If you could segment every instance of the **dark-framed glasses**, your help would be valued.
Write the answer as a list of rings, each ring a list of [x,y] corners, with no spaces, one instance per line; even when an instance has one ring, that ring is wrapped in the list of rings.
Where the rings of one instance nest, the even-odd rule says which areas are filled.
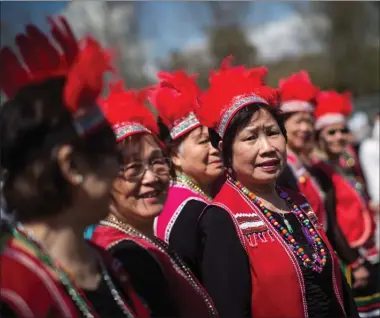
[[[349,132],[348,128],[344,127],[346,128],[338,129],[331,129],[327,131],[327,134],[331,136],[333,136],[337,133],[340,132],[342,134],[348,134]]]
[[[161,157],[153,159],[148,162],[141,161],[137,161],[131,162],[125,165],[121,165],[120,172],[120,176],[124,179],[128,181],[135,181],[141,179],[147,170],[149,170],[155,174],[159,176],[165,176],[169,175],[170,171],[171,163],[171,159],[167,157]]]

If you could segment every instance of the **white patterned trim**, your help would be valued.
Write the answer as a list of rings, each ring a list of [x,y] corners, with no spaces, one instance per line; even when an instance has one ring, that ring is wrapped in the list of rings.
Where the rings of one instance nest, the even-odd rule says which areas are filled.
[[[316,130],[320,130],[326,126],[339,123],[345,123],[346,120],[344,115],[343,115],[339,113],[330,113],[323,115],[315,120],[315,128]]]
[[[237,96],[233,98],[230,104],[222,114],[221,118],[219,122],[216,130],[220,137],[223,138],[227,127],[229,123],[235,114],[242,108],[250,104],[256,103],[260,103],[268,105],[269,103],[265,100],[259,96],[254,94],[249,94],[251,95],[243,95]]]
[[[3,288],[0,289],[0,294],[2,298],[16,306],[22,317],[27,318],[33,318],[35,317],[31,309],[22,297],[18,294],[11,290]]]
[[[3,251],[3,255],[13,259],[17,261],[36,274],[44,285],[48,290],[50,294],[54,299],[55,303],[59,308],[64,317],[70,317],[71,313],[64,302],[52,278],[34,262],[29,258],[25,255],[13,249],[7,248]]]
[[[285,113],[298,112],[313,112],[314,109],[312,104],[306,101],[296,100],[288,100],[290,101],[283,102],[280,107],[281,111]]]
[[[176,123],[170,131],[170,135],[173,140],[178,138],[191,130],[195,129],[201,125],[199,121],[193,112],[190,112],[188,116]]]
[[[116,136],[117,142],[119,142],[129,136],[133,134],[140,133],[147,133],[151,134],[151,131],[144,126],[138,123],[134,122],[123,122],[112,126],[112,128]]]
[[[244,230],[250,228],[256,228],[265,226],[265,223],[261,221],[247,221],[249,222],[245,222],[239,223],[240,228]]]

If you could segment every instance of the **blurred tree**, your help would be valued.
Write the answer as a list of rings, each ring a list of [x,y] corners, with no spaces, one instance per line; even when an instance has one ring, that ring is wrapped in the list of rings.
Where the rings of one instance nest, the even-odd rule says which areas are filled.
[[[219,65],[224,58],[230,54],[234,54],[234,60],[236,64],[240,64],[251,65],[255,63],[256,51],[252,44],[248,42],[245,31],[245,18],[249,9],[252,4],[250,2],[234,1],[210,1],[208,2],[202,2],[206,10],[208,10],[211,17],[209,26],[208,24],[205,29],[208,39],[210,52],[214,60],[214,64]]]
[[[253,65],[256,59],[256,52],[255,48],[248,40],[246,36],[246,15],[253,3],[241,1],[206,1],[204,2],[187,2],[184,17],[191,16],[191,23],[196,25],[204,33],[208,43],[207,48],[198,52],[172,52],[169,59],[169,63],[164,63],[164,68],[168,70],[185,69],[191,73],[198,73],[198,83],[203,88],[207,88],[208,82],[209,70],[219,66],[222,60],[232,53],[234,57],[234,63],[238,64]]]
[[[318,15],[322,17],[326,20],[327,26],[323,25],[313,25],[313,35],[322,45],[324,51],[320,57],[320,64],[324,65],[323,74],[319,74],[321,71],[316,70],[314,74],[320,82],[315,82],[323,87],[330,87],[341,91],[347,89],[357,95],[380,91],[379,70],[379,61],[380,57],[379,42],[380,37],[379,28],[379,10],[374,6],[374,2],[359,1],[355,2],[348,1],[344,2],[323,1],[319,2],[313,1],[307,6],[301,6],[295,3],[289,3],[297,10],[306,17],[310,17],[310,15]],[[311,19],[305,18],[305,24]]]
[[[80,36],[87,33],[92,34],[95,38],[114,50],[117,69],[121,77],[126,80],[126,83],[129,88],[141,88],[151,83],[143,72],[146,60],[140,32],[138,20],[139,12],[143,3],[137,2],[123,2],[109,1],[95,2],[75,1],[68,4],[66,12],[66,16],[76,32]]]

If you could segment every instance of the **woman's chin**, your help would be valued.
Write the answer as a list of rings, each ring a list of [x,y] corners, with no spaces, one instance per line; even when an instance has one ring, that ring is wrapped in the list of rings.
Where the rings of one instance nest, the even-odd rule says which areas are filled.
[[[154,218],[160,215],[164,207],[164,203],[159,201],[153,201],[151,202],[143,202],[141,208],[138,209],[141,216],[145,218]]]

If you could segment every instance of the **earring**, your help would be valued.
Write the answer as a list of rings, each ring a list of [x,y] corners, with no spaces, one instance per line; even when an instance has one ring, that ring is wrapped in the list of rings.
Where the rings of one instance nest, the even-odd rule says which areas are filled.
[[[74,179],[77,184],[82,184],[84,180],[84,177],[83,176],[79,174],[80,175],[76,175]]]
[[[228,168],[227,171],[229,175],[232,175],[233,171],[233,169],[232,168]]]

